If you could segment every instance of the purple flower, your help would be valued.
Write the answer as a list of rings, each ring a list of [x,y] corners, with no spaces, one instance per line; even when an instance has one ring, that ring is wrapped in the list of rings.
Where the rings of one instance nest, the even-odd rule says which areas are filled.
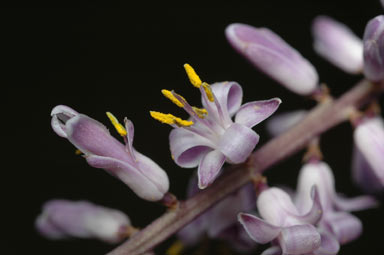
[[[241,86],[235,82],[224,82],[216,83],[211,86],[201,80],[190,66],[186,63],[185,67],[192,84],[200,89],[202,96],[203,109],[193,107],[181,96],[172,91],[162,90],[163,94],[171,100],[177,105],[181,107],[191,116],[191,120],[183,120],[170,114],[165,114],[157,112],[150,112],[152,117],[164,123],[169,124],[174,127],[170,134],[170,148],[172,156],[177,165],[186,168],[192,168],[198,166],[198,184],[201,189],[205,188],[214,181],[220,170],[225,162],[236,164],[243,163],[248,157],[259,141],[259,135],[254,131],[251,128],[270,116],[275,112],[281,102],[278,98],[262,101],[257,101],[251,102],[241,105],[243,92]],[[234,121],[230,118],[235,115]]]
[[[323,215],[318,225],[321,230],[332,235],[327,238],[335,238],[340,244],[344,244],[357,238],[361,234],[362,228],[362,224],[358,218],[347,212],[348,211],[353,211],[360,210],[372,207],[376,205],[376,201],[372,198],[368,196],[362,196],[351,199],[344,198],[336,194],[335,189],[334,177],[332,172],[328,165],[323,162],[314,161],[304,165],[300,172],[298,183],[297,194],[295,200],[299,212],[304,212],[311,208],[312,204],[312,200],[308,193],[309,193],[312,186],[316,185],[319,195],[321,206],[323,210]]]
[[[230,43],[237,51],[248,59],[252,64],[275,80],[294,92],[301,95],[310,95],[317,89],[318,81],[318,76],[317,72],[310,62],[303,58],[300,53],[287,44],[283,39],[267,28],[257,28],[244,24],[235,23],[228,26],[225,31],[227,39]]]
[[[373,192],[383,193],[384,189],[384,123],[383,119],[379,117],[366,119],[359,123],[354,132],[354,137],[355,147],[353,167],[353,176],[355,180],[362,188],[368,192],[375,193]]]
[[[125,119],[125,129],[109,112],[108,115],[120,134],[124,136],[126,144],[124,145],[111,136],[106,127],[97,121],[85,115],[81,114],[66,106],[58,105],[52,111],[52,128],[58,135],[68,139],[73,144],[84,154],[87,161],[91,166],[104,169],[124,182],[140,197],[147,200],[154,201],[160,200],[168,190],[169,186],[169,181],[165,172],[157,164],[147,157],[135,150],[132,145],[134,132],[134,128],[131,120]]]
[[[321,235],[313,225],[319,221],[322,213],[319,197],[317,190],[313,187],[312,194],[312,204],[310,209],[304,213],[299,212],[293,203],[289,195],[279,188],[269,188],[261,193],[257,200],[257,206],[259,214],[263,219],[250,214],[240,213],[238,217],[240,222],[243,226],[251,238],[258,243],[264,244],[269,242],[273,242],[273,246],[261,254],[311,254],[326,244],[322,240]]]
[[[111,243],[116,243],[121,241],[126,235],[131,226],[129,218],[123,213],[117,210],[112,209],[96,205],[86,201],[51,200],[45,203],[43,207],[43,211],[36,220],[35,224],[38,231],[44,236],[53,240],[73,237],[82,238],[94,238]]]
[[[364,73],[367,79],[372,81],[377,82],[384,79],[384,15],[380,15],[369,21],[365,29],[363,41],[364,43]]]
[[[312,33],[314,37],[314,47],[316,52],[323,57],[346,72],[351,73],[361,73],[363,66],[363,45],[362,40],[355,35],[348,27],[343,24],[338,22],[327,16],[319,16],[315,18],[312,27]]]
[[[230,244],[232,248],[240,252],[243,252],[251,250],[256,246],[255,242],[247,235],[245,231],[240,225],[237,220],[237,214],[240,212],[249,211],[253,210],[255,206],[256,196],[254,188],[252,184],[248,184],[234,193],[228,196],[201,215],[177,233],[178,236],[184,245],[191,246],[195,245],[197,243],[206,235],[210,238],[224,240]],[[200,191],[197,187],[197,176],[193,176],[188,186],[187,196],[190,197],[199,192]]]
[[[273,136],[277,136],[287,131],[293,127],[303,119],[307,115],[307,111],[305,110],[295,110],[297,111],[287,112],[275,115],[268,120],[266,124],[267,129],[269,133]]]

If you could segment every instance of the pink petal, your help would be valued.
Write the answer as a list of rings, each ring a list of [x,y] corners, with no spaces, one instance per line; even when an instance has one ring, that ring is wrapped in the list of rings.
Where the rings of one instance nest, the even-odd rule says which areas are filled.
[[[317,230],[313,225],[307,224],[301,225],[296,225],[289,227],[283,228],[279,237],[279,243],[284,255],[285,254],[303,254],[310,253],[314,251],[320,247],[321,241],[321,237]]]
[[[279,234],[281,232],[281,228],[277,226],[275,226],[259,218],[250,214],[241,213],[237,216],[240,223],[241,223],[248,234],[252,239],[258,243],[264,244],[269,242],[276,238]]]
[[[360,236],[362,232],[362,224],[360,220],[352,214],[341,212],[336,212],[338,213],[327,214],[326,218],[320,223],[324,225],[336,236],[340,244],[344,244],[354,240]]]
[[[199,182],[198,185],[200,189],[204,189],[205,188],[214,181],[222,167],[225,161],[225,156],[218,150],[213,150],[213,151],[206,153],[202,158],[199,165],[198,170],[198,178]]]

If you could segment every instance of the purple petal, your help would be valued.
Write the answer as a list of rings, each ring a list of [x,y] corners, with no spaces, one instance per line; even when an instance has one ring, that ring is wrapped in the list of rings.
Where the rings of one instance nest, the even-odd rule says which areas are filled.
[[[377,82],[384,78],[384,15],[380,15],[369,21],[365,29],[364,36],[364,73],[367,79]]]
[[[318,190],[316,186],[313,186],[312,189],[311,193],[312,193],[313,202],[312,206],[308,212],[306,214],[298,216],[295,216],[300,222],[312,224],[314,225],[320,220],[323,213],[323,210],[321,205],[320,196]]]
[[[354,240],[360,236],[362,232],[362,224],[360,220],[352,214],[341,212],[336,212],[338,213],[327,214],[326,217],[322,220],[321,224],[325,226],[329,231],[335,235],[340,244],[344,244]]]
[[[67,138],[67,133],[65,123],[71,118],[78,115],[79,113],[67,106],[61,105],[57,105],[59,106],[54,107],[51,112],[52,119],[51,120],[51,125],[53,129],[56,133],[57,134],[62,137]]]
[[[233,116],[238,110],[240,107],[242,102],[243,92],[241,87],[238,83],[234,82],[218,82],[220,83],[215,83],[211,85],[211,89],[222,108],[224,110],[230,115],[228,116]],[[204,105],[204,99],[203,102],[203,107]]]
[[[279,243],[283,253],[290,254],[304,254],[312,252],[319,248],[321,243],[321,237],[317,230],[313,225],[307,224],[301,225],[296,225],[289,227],[283,228],[279,237]]]
[[[205,188],[214,181],[222,167],[225,161],[225,156],[218,150],[214,150],[210,152],[209,152],[203,156],[200,162],[198,169],[198,178],[199,182],[198,185],[200,189],[204,189]]]
[[[239,222],[241,223],[248,234],[252,239],[258,243],[264,244],[269,242],[276,238],[279,234],[281,232],[281,228],[273,225],[257,217],[250,214],[240,213],[238,217]]]
[[[281,255],[282,253],[282,251],[280,247],[278,246],[273,246],[269,248],[262,252],[261,255]]]
[[[294,92],[303,95],[311,94],[317,87],[318,77],[317,73],[313,66],[296,51],[278,36],[271,31],[265,28],[258,29],[248,25],[242,24],[231,24],[226,29],[226,36],[231,45],[244,56],[253,64],[258,68]]]
[[[169,137],[170,143],[170,147],[171,153],[175,161],[179,166],[189,168],[196,167],[199,163],[202,157],[208,152],[212,150],[215,146],[207,139],[203,137],[189,131],[181,128],[177,128],[172,130]]]
[[[226,129],[225,133],[222,135],[218,146],[220,150],[227,158],[230,162],[236,164],[244,162],[252,152],[259,140],[259,135],[251,129],[245,126],[240,124],[234,123],[230,127]]]
[[[314,252],[314,255],[335,255],[339,252],[340,246],[338,241],[329,233],[325,231],[320,231],[321,239],[321,244],[319,248]]]
[[[240,110],[237,113],[235,117],[235,122],[246,126],[251,128],[264,120],[270,116],[276,111],[282,101],[278,98],[273,98],[273,99],[261,101],[256,101],[247,103],[241,106]]]
[[[314,37],[314,47],[316,52],[335,65],[345,71],[351,73],[361,73],[363,66],[363,45],[362,40],[355,35],[348,27],[343,24],[338,22],[327,16],[319,16],[314,19],[312,29],[312,33]]]
[[[139,153],[135,153],[138,159],[137,165],[132,165],[114,158],[91,155],[86,157],[87,162],[92,166],[96,168],[102,168],[107,170],[126,184],[141,198],[151,201],[156,201],[161,199],[168,190],[169,186],[168,178],[164,171],[152,161]]]
[[[374,197],[368,196],[362,196],[351,198],[345,198],[340,196],[336,196],[335,199],[335,206],[338,210],[343,211],[357,211],[376,207],[379,205],[378,201],[373,198]]]
[[[269,133],[273,136],[277,136],[287,131],[293,127],[299,122],[307,115],[307,111],[303,110],[299,110],[297,111],[289,112],[278,114],[273,116],[267,121],[266,126]]]

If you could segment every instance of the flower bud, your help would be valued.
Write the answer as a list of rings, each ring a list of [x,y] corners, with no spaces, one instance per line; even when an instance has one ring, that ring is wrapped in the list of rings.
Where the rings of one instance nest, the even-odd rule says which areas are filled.
[[[225,31],[227,39],[231,45],[254,65],[262,71],[295,93],[302,95],[308,95],[312,93],[316,90],[318,83],[318,76],[317,72],[310,62],[301,56],[299,52],[294,49],[275,33],[266,28],[257,28],[244,24],[235,23],[228,26]]]
[[[112,209],[96,205],[87,201],[52,200],[45,203],[43,207],[43,211],[36,220],[35,224],[38,231],[47,238],[57,240],[71,237],[84,238],[94,238],[99,239],[105,242],[114,243],[121,241],[126,235],[131,226],[129,218],[123,213],[117,210]]]
[[[384,79],[384,15],[380,15],[369,21],[365,29],[364,36],[364,73],[367,79],[372,81],[377,82]]]
[[[312,33],[314,37],[314,48],[317,53],[332,63],[346,72],[351,73],[361,73],[363,66],[363,45],[362,40],[355,35],[348,27],[326,16],[319,16],[314,19],[312,29]]]

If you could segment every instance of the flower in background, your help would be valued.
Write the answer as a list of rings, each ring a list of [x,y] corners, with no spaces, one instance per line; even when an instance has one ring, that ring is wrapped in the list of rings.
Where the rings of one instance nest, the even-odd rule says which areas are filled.
[[[272,116],[266,123],[266,127],[269,133],[273,136],[277,136],[287,131],[292,128],[298,123],[306,116],[308,112],[305,110],[295,110],[297,111],[287,112],[283,113]]]
[[[364,44],[364,73],[367,79],[376,82],[380,81],[384,79],[384,15],[380,15],[369,21],[365,29],[363,40]]]
[[[43,211],[36,220],[35,224],[38,231],[44,236],[52,240],[63,239],[72,237],[83,238],[95,238],[110,243],[116,243],[121,241],[130,234],[133,229],[127,216],[120,211],[96,205],[87,201],[52,200],[45,203],[43,207]]]
[[[366,191],[370,193],[383,193],[384,189],[384,123],[383,119],[379,117],[363,119],[355,128],[354,135],[355,148],[353,162],[353,175],[355,182],[359,185]]]
[[[154,201],[161,200],[169,188],[169,182],[168,177],[164,170],[149,158],[138,152],[134,149],[132,145],[134,133],[134,128],[131,120],[125,119],[125,129],[112,114],[106,113],[118,131],[124,138],[126,144],[124,145],[114,138],[110,134],[106,127],[99,122],[85,115],[81,114],[66,106],[58,105],[52,111],[52,129],[60,136],[66,138],[83,153],[86,160],[91,166],[104,169],[121,180],[126,184],[140,197],[147,200]]]
[[[236,50],[252,63],[252,64],[275,80],[283,85],[290,90],[301,95],[311,95],[318,87],[318,76],[317,72],[310,62],[304,58],[299,52],[294,49],[275,33],[266,28],[257,28],[244,24],[235,23],[228,26],[225,31],[226,37],[229,42],[233,47]]]
[[[319,16],[314,19],[312,27],[312,32],[314,39],[314,48],[316,52],[336,66],[349,73],[360,73],[363,68],[363,45],[362,40],[358,37],[345,25],[336,21],[329,17],[325,16]]]
[[[162,90],[163,94],[178,106],[181,107],[191,116],[191,120],[183,120],[170,114],[151,111],[151,116],[163,123],[168,124],[175,128],[170,132],[170,148],[172,156],[177,165],[186,168],[192,168],[198,166],[198,185],[201,189],[205,188],[214,181],[225,162],[236,164],[243,163],[248,157],[255,147],[259,140],[259,135],[254,131],[251,128],[267,118],[275,112],[281,102],[278,98],[262,101],[257,101],[251,102],[241,105],[243,92],[241,86],[235,82],[224,82],[216,83],[211,86],[206,83],[201,81],[190,65],[186,64],[185,68],[191,82],[195,87],[199,88],[202,95],[203,109],[191,106],[184,98],[173,91]],[[234,122],[231,118],[235,115]]]

